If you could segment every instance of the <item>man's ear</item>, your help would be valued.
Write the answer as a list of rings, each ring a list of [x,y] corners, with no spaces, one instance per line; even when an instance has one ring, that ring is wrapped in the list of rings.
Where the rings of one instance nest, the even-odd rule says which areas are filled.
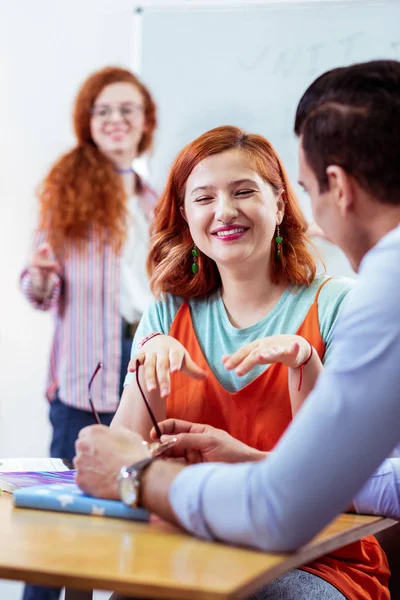
[[[331,165],[327,167],[326,172],[328,178],[329,192],[333,195],[333,199],[338,209],[341,216],[347,216],[354,204],[354,196],[353,181],[349,174],[341,167],[336,165]]]

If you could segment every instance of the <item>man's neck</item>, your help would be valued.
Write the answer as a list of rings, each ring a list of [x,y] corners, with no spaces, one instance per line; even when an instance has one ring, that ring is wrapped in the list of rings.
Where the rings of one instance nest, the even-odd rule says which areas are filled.
[[[362,260],[367,253],[380,242],[381,239],[400,224],[400,206],[380,203],[375,201],[364,204],[362,214],[356,215],[355,219],[361,225],[354,228],[354,236],[356,241],[356,245],[358,246],[353,267],[357,270]]]
[[[400,224],[400,206],[392,205],[380,205],[380,210],[378,210],[371,221],[370,232],[370,249],[374,246],[386,235]]]

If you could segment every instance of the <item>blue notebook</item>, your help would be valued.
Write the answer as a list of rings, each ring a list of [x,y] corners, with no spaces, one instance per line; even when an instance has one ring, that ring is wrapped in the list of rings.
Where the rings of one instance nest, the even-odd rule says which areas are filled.
[[[13,502],[16,507],[40,509],[91,515],[120,518],[139,521],[149,521],[149,513],[144,509],[137,509],[126,506],[121,501],[100,499],[85,495],[75,484],[69,483],[64,484],[49,484],[25,487],[18,489],[13,492]]]

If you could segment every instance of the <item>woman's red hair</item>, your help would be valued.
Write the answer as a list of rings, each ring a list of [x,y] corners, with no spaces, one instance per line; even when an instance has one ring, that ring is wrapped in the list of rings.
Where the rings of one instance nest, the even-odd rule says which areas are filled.
[[[150,93],[137,77],[129,71],[118,67],[107,67],[92,74],[83,84],[76,98],[73,116],[74,129],[78,145],[60,158],[53,166],[41,185],[38,193],[40,202],[40,228],[48,230],[48,240],[55,252],[60,251],[66,240],[86,239],[89,226],[97,229],[101,239],[107,239],[116,248],[120,247],[125,234],[126,212],[126,196],[120,176],[115,171],[113,164],[96,146],[92,138],[90,129],[91,111],[95,101],[103,88],[111,84],[123,82],[131,83],[141,92],[144,101],[145,121],[145,131],[138,147],[139,155],[151,148],[156,122],[156,107]]]
[[[152,290],[155,295],[166,293],[188,297],[207,296],[217,289],[221,282],[218,270],[215,262],[199,251],[198,271],[194,276],[191,271],[193,242],[187,224],[181,213],[184,200],[186,183],[192,171],[201,161],[210,156],[235,149],[240,149],[248,158],[253,168],[263,179],[271,185],[277,194],[282,193],[285,201],[285,214],[279,230],[283,239],[281,257],[277,259],[275,243],[271,243],[271,280],[276,283],[283,280],[292,285],[310,285],[316,274],[315,260],[308,249],[307,224],[285,170],[276,152],[270,143],[261,136],[247,133],[237,127],[223,126],[208,131],[187,145],[177,156],[170,171],[166,186],[157,205],[152,230],[151,244],[147,264]]]

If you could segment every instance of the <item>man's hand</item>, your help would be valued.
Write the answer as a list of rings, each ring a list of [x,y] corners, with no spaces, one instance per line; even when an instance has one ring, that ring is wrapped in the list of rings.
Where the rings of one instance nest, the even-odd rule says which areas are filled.
[[[267,454],[250,447],[234,438],[226,432],[208,425],[191,423],[186,421],[174,419],[168,419],[158,424],[162,433],[161,441],[167,441],[172,435],[178,439],[171,449],[166,452],[165,456],[182,459],[188,464],[193,464],[201,462],[221,462],[232,463],[254,461],[263,459]],[[153,439],[157,438],[154,428],[150,433]]]
[[[94,425],[82,429],[75,444],[76,454],[73,463],[77,470],[76,481],[77,485],[86,493],[93,496],[109,499],[119,499],[118,476],[122,467],[132,464],[150,455],[149,450],[141,436],[124,427],[116,427],[111,429],[102,425]]]

